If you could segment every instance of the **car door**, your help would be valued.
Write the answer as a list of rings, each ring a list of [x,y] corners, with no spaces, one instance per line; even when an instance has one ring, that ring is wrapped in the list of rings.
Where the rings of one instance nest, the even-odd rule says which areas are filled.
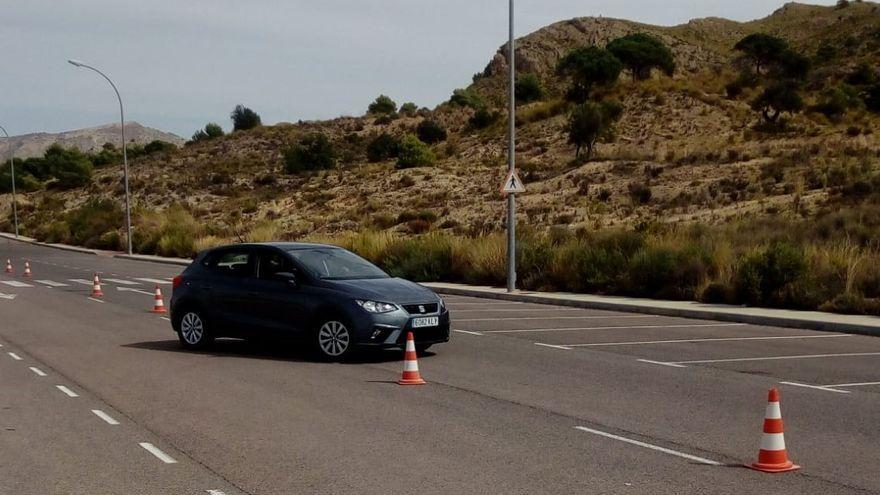
[[[247,307],[248,301],[249,284],[253,283],[255,276],[256,261],[253,249],[246,247],[238,247],[223,250],[213,255],[207,267],[212,275],[203,288],[210,292],[211,308],[219,326],[224,329],[224,333],[233,336],[247,337],[253,330],[254,323],[249,316]]]
[[[260,321],[261,327],[277,336],[286,337],[293,336],[306,329],[308,320],[304,306],[304,280],[299,270],[285,253],[275,248],[258,248],[257,253],[257,276],[249,294],[247,308],[253,313],[253,318]],[[298,276],[295,283],[278,277],[277,273],[292,273]]]

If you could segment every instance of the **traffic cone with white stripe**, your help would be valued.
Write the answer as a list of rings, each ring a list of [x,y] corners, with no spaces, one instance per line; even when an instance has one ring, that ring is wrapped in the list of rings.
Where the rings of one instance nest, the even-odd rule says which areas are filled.
[[[94,274],[93,287],[91,297],[95,298],[99,297],[103,297],[103,294],[100,281],[98,274]]]
[[[423,385],[427,383],[421,378],[418,367],[417,358],[417,354],[415,346],[414,337],[412,332],[408,332],[405,350],[404,363],[404,368],[401,379],[397,383],[401,385]]]
[[[167,313],[164,304],[163,299],[159,285],[157,284],[155,289],[154,300],[154,308],[150,311],[153,313],[162,314]]]
[[[800,469],[800,467],[788,459],[784,437],[784,431],[779,399],[779,391],[775,387],[769,391],[768,404],[766,408],[762,439],[760,445],[758,461],[748,466],[753,469],[764,472],[771,473],[785,472]]]
[[[24,271],[22,276],[28,278],[32,277],[31,269],[30,268],[29,261],[25,261],[25,266]]]
[[[5,270],[6,273],[11,273],[13,272],[13,268],[10,259],[7,259]]]

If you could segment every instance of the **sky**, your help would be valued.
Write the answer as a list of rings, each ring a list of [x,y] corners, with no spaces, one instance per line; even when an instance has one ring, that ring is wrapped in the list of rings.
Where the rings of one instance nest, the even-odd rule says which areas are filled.
[[[119,121],[118,104],[110,86],[98,74],[65,63],[73,57],[101,69],[117,84],[125,105],[127,119],[187,137],[210,121],[230,129],[229,112],[240,102],[259,112],[265,124],[362,114],[376,95],[387,94],[400,103],[411,101],[430,108],[447,99],[454,88],[466,86],[474,73],[481,72],[507,37],[507,0],[185,0],[0,0],[0,123],[13,135],[35,132],[57,132]],[[677,25],[693,18],[716,16],[745,21],[768,15],[784,3],[779,0],[516,0],[516,36],[525,35],[553,22],[581,16],[615,17],[662,25]],[[836,0],[813,0],[809,3],[833,4]]]

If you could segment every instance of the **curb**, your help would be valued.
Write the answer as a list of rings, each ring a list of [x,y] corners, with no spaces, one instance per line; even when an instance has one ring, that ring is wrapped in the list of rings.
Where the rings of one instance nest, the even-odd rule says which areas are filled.
[[[113,257],[119,259],[123,259],[146,262],[165,264],[181,266],[189,266],[193,260],[174,258],[168,258],[156,256],[144,255],[115,254]]]
[[[63,244],[45,243],[41,242],[34,239],[22,236],[16,237],[12,234],[4,233],[0,233],[0,237],[10,240],[15,241],[61,250],[93,255],[97,255],[100,253],[96,250]]]
[[[738,313],[735,306],[720,307],[716,305],[712,308],[678,308],[649,305],[651,300],[643,300],[639,302],[631,302],[607,300],[582,300],[567,298],[560,296],[550,296],[533,293],[505,293],[460,287],[451,287],[445,284],[424,283],[422,284],[440,294],[455,295],[500,300],[593,309],[657,315],[781,327],[872,336],[880,336],[880,318],[874,323],[853,323],[801,318],[784,315],[759,315]],[[827,312],[829,319],[837,316]],[[841,318],[853,315],[840,315]]]

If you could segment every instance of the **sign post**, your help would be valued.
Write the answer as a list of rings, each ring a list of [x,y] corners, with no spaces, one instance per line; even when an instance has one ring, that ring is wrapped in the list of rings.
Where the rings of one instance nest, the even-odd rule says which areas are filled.
[[[509,161],[508,165],[509,177],[515,178],[517,183],[522,184],[516,176],[515,167],[515,50],[514,27],[514,0],[509,0],[509,53],[508,57],[509,71]],[[515,214],[516,206],[516,191],[512,190],[507,195],[507,227],[508,231],[507,254],[508,258],[507,291],[514,292],[516,288],[516,218]]]

